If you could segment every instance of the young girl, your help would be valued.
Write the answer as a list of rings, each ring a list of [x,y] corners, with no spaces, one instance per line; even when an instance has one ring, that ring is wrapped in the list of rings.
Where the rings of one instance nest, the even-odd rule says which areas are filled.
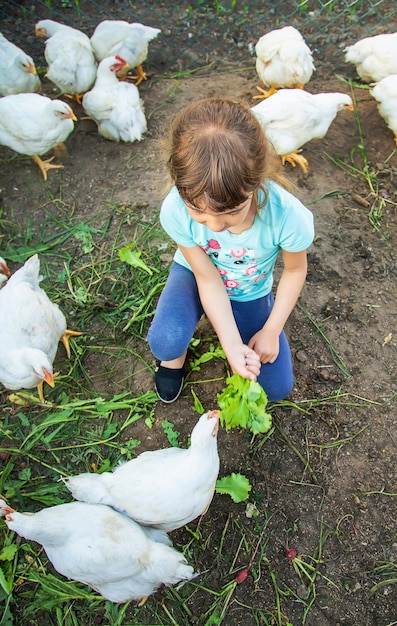
[[[299,200],[276,182],[285,180],[278,172],[279,166],[260,125],[248,106],[224,98],[209,98],[192,103],[178,113],[171,128],[168,168],[174,185],[161,206],[160,219],[162,226],[178,246],[166,285],[160,297],[155,315],[148,333],[148,343],[153,354],[160,362],[155,374],[156,391],[163,402],[169,403],[177,399],[183,387],[183,369],[188,346],[200,317],[205,313],[212,324],[233,371],[248,379],[259,381],[271,402],[286,398],[294,386],[291,353],[283,328],[299,296],[306,279],[307,266],[306,251],[314,236],[312,214]],[[274,265],[281,250],[283,269],[274,299],[272,291]]]

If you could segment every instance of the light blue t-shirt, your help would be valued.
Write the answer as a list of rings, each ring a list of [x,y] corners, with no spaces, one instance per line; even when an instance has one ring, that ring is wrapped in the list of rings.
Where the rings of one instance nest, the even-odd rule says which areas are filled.
[[[238,301],[250,301],[266,295],[271,291],[273,280],[273,271],[278,254],[281,249],[290,252],[298,252],[307,249],[313,241],[314,235],[313,214],[297,198],[276,183],[272,182],[267,184],[268,194],[268,201],[256,217],[251,228],[239,234],[234,234],[227,231],[213,232],[206,226],[197,222],[189,215],[186,206],[177,189],[173,187],[162,203],[160,214],[161,225],[170,237],[178,244],[184,247],[200,246],[211,258],[221,276],[230,299]],[[176,262],[191,269],[179,248],[173,257]],[[259,191],[259,204],[263,198],[263,192]]]

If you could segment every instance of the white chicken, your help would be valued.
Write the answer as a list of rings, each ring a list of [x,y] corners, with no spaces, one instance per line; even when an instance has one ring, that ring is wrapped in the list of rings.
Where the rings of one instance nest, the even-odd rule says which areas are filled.
[[[5,260],[1,257],[0,258],[0,288],[5,284],[9,277],[11,272],[10,271],[7,265]]]
[[[169,531],[179,528],[206,512],[212,499],[219,470],[219,458],[217,448],[217,435],[219,423],[219,411],[211,411],[202,415],[191,433],[191,444],[188,449],[170,448],[142,453],[138,457],[118,466],[113,472],[105,472],[101,474],[86,473],[66,478],[65,483],[75,499],[86,502],[106,504],[127,515],[139,523]]]
[[[345,109],[353,110],[353,104],[350,96],[341,92],[312,94],[299,89],[282,89],[269,98],[252,107],[252,111],[258,119],[268,138],[273,145],[277,154],[281,157],[283,164],[288,161],[294,168],[297,163],[306,172],[308,168],[308,160],[298,153],[299,148],[312,139],[320,139],[324,137],[338,112]]]
[[[29,389],[37,386],[40,399],[44,402],[43,385],[46,381],[50,386],[54,386],[53,364],[59,341],[63,341],[68,357],[70,356],[69,337],[82,334],[67,329],[65,317],[56,304],[51,302],[44,290],[40,286],[40,263],[37,255],[34,255],[18,270],[12,275],[0,291],[0,381],[8,390]]]
[[[48,170],[53,169],[63,168],[63,165],[52,164],[53,157],[44,161],[39,157],[52,149],[64,148],[63,143],[73,130],[76,118],[71,108],[64,102],[60,100],[54,100],[38,94],[15,94],[0,98],[0,144],[8,147],[21,154],[31,156],[38,165],[46,181]]]
[[[357,73],[364,82],[378,82],[387,76],[393,74],[397,74],[397,32],[382,34],[364,38],[358,41],[354,44],[345,48],[345,61],[355,65]]]
[[[117,603],[143,599],[153,593],[162,584],[171,585],[183,580],[191,579],[194,574],[193,568],[187,564],[185,557],[173,547],[166,533],[157,529],[143,528],[127,517],[104,505],[96,505],[79,502],[72,502],[43,509],[35,513],[20,513],[7,506],[4,500],[0,500],[0,515],[4,516],[8,528],[26,539],[35,541],[42,545],[49,559],[56,570],[65,577],[81,582],[90,586],[108,600]]]
[[[66,25],[50,20],[41,20],[35,26],[35,34],[40,37],[48,37],[45,44],[45,58],[49,67],[46,75],[59,89],[61,93],[72,97],[81,104],[82,94],[89,90],[94,83],[96,77],[97,63],[91,45],[89,37],[80,31]]]
[[[109,56],[119,56],[127,61],[128,66],[125,71],[129,68],[137,68],[138,74],[136,85],[137,85],[147,78],[142,66],[148,55],[148,43],[157,37],[162,30],[138,23],[131,23],[121,20],[105,20],[98,24],[91,38],[91,43],[97,60],[100,61]]]
[[[378,103],[378,109],[380,114],[394,134],[394,140],[397,145],[397,73],[384,78],[374,85],[370,90],[371,95],[373,96]]]
[[[15,94],[19,93],[38,92],[41,90],[41,83],[36,71],[35,65],[33,59],[20,48],[8,40],[0,33],[0,96]]]
[[[142,102],[140,98],[138,88],[133,84],[118,81],[116,73],[126,67],[126,62],[120,56],[106,58],[100,62],[97,73],[97,77],[94,87],[84,95],[82,105],[87,114],[97,122],[99,134],[107,139],[114,141],[133,142],[141,139],[147,128],[147,124]]]
[[[267,98],[280,88],[302,88],[310,79],[315,68],[312,58],[312,52],[299,31],[291,26],[286,26],[280,29],[273,30],[261,37],[255,46],[256,58],[256,70],[260,79],[269,90],[256,87],[262,93],[254,98]]]

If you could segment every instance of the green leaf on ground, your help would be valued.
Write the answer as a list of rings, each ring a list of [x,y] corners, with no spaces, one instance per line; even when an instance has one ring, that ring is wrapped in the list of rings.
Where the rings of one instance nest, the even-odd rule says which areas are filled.
[[[162,420],[161,424],[163,428],[169,442],[173,447],[180,447],[179,443],[178,438],[180,434],[179,432],[175,430],[174,425],[173,423],[168,421],[169,420]]]
[[[247,500],[252,487],[247,478],[241,474],[232,473],[232,474],[217,480],[215,490],[217,493],[230,495],[230,496],[235,503],[241,502]]]
[[[131,244],[119,250],[119,257],[121,261],[127,263],[133,267],[142,269],[148,273],[149,275],[153,275],[153,271],[141,258],[141,251],[132,249],[132,245]]]

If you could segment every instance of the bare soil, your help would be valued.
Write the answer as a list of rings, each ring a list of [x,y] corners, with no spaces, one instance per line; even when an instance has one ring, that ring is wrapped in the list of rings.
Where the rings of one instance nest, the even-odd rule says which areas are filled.
[[[307,144],[302,151],[309,161],[309,173],[285,166],[296,185],[296,195],[313,210],[317,236],[309,252],[309,275],[299,303],[286,325],[294,357],[296,381],[289,405],[271,407],[276,429],[268,439],[251,441],[247,434],[235,431],[219,433],[220,477],[236,471],[246,475],[253,486],[249,501],[256,505],[258,517],[247,517],[245,504],[234,504],[225,496],[216,495],[205,518],[200,522],[200,559],[193,564],[197,570],[211,569],[205,584],[218,592],[233,577],[230,572],[247,566],[263,527],[269,539],[255,562],[246,583],[236,587],[228,605],[224,623],[231,626],[265,624],[264,618],[276,605],[272,574],[282,589],[288,587],[297,593],[281,599],[282,615],[295,626],[304,622],[304,598],[310,585],[303,585],[285,552],[285,545],[295,548],[304,560],[317,559],[316,599],[306,617],[307,626],[385,626],[397,623],[396,565],[397,561],[396,334],[397,157],[391,131],[385,126],[368,91],[354,89],[370,171],[375,171],[384,203],[379,232],[373,228],[367,216],[374,201],[364,176],[358,170],[353,178],[327,157],[341,154],[347,163],[360,138],[352,113],[341,112],[323,140]],[[257,79],[254,69],[177,79],[161,79],[154,74],[140,86],[148,120],[148,130],[142,142],[130,145],[111,143],[99,137],[92,121],[80,119],[68,140],[63,172],[51,172],[45,184],[35,163],[19,156],[2,147],[0,181],[3,218],[16,224],[21,231],[45,222],[47,211],[73,207],[73,214],[101,231],[109,214],[109,204],[127,207],[134,219],[149,220],[158,213],[162,190],[163,167],[159,159],[158,142],[176,111],[196,98],[224,95],[252,103]],[[192,386],[206,409],[215,408],[227,374],[223,361],[211,361],[189,377],[181,398],[171,406],[156,404],[154,426],[150,433],[138,424],[122,437],[142,438],[141,450],[169,446],[160,423],[163,418],[172,421],[185,443],[196,419],[191,391]],[[128,389],[141,392],[153,388],[150,368],[138,368],[128,356],[107,375],[106,361],[87,352],[81,356],[96,392],[104,396]],[[124,621],[130,624],[160,624],[153,616],[153,602],[162,602],[162,590],[141,609],[129,608]],[[349,90],[330,73],[323,74],[320,67],[307,87],[310,92]],[[201,616],[208,608],[208,595],[196,593],[190,603],[190,624],[205,624]],[[395,581],[372,588],[383,579],[378,568],[388,562]],[[185,545],[191,537],[185,528],[172,534],[176,545]],[[108,339],[133,348],[135,339],[126,333]],[[216,339],[210,326],[203,320],[196,336]],[[65,242],[65,246],[75,245],[76,264],[84,260],[76,243]],[[238,542],[244,533],[248,540],[239,551]],[[83,116],[82,108],[73,104],[78,119]],[[45,91],[54,96],[52,85],[45,82]],[[152,356],[146,351],[148,366],[155,365]],[[94,323],[90,332],[98,332],[98,323]],[[0,244],[6,249],[7,233]],[[356,152],[355,164],[363,165]],[[95,623],[102,623],[99,610]]]

